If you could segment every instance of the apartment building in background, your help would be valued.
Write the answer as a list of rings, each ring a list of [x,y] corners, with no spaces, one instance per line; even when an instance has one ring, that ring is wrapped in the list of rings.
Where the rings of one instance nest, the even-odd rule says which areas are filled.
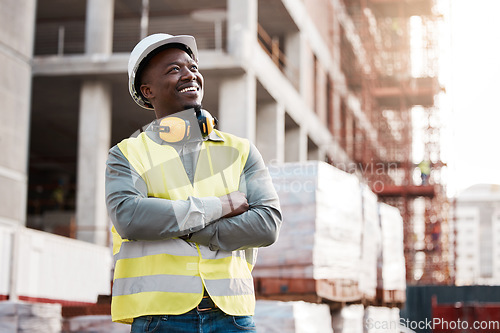
[[[470,187],[458,195],[453,206],[453,225],[452,230],[454,237],[453,243],[454,247],[455,283],[459,285],[500,285],[500,185],[486,184],[478,184]]]

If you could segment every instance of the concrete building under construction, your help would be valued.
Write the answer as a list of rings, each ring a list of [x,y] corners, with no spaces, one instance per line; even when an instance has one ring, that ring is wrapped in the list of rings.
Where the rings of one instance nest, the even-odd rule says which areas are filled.
[[[400,209],[404,222],[407,283],[449,283],[453,277],[448,260],[446,201],[440,176],[439,125],[435,97],[442,89],[437,78],[437,46],[436,26],[440,19],[431,0],[203,0],[196,1],[150,0],[44,0],[7,0],[2,3],[0,33],[2,130],[0,146],[3,153],[0,158],[0,224],[26,226],[105,246],[109,244],[110,223],[106,213],[104,195],[104,170],[108,149],[153,119],[154,114],[137,106],[129,96],[127,85],[127,62],[130,51],[141,38],[152,33],[189,34],[195,36],[200,50],[200,70],[205,78],[204,107],[219,119],[219,129],[253,140],[267,163],[296,162],[319,159],[358,176],[384,201]],[[412,152],[412,115],[418,106],[418,115],[425,121],[422,159],[430,162],[430,178],[420,183]],[[420,233],[413,227],[418,216],[425,226]],[[421,65],[417,74],[414,65],[415,56]],[[414,205],[416,197],[424,204]]]

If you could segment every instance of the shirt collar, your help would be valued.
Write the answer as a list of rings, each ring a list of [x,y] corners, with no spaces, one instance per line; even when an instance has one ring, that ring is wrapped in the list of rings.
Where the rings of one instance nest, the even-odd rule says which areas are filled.
[[[224,142],[225,141],[223,137],[220,135],[214,130],[213,129],[206,139],[211,140],[209,141],[213,141]]]

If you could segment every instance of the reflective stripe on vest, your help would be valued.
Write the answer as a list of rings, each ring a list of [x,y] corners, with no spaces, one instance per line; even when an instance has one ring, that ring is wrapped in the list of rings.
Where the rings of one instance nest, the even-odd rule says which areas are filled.
[[[122,240],[113,227],[113,251],[115,262],[112,309],[113,322],[131,323],[134,318],[145,315],[182,314],[194,308],[201,301],[204,286],[216,304],[225,312],[232,315],[252,315],[254,311],[255,301],[251,271],[255,262],[257,249],[250,249],[230,252],[212,251],[207,247],[175,238],[158,241],[134,241]],[[143,133],[136,138],[124,140],[118,146],[131,165],[141,176],[147,184],[148,196],[176,200],[185,200],[190,196],[200,197],[221,196],[239,189],[240,178],[249,152],[249,141],[224,133],[216,132],[225,142],[204,141],[200,151],[193,184],[189,180],[181,160],[175,149],[167,145],[160,145],[154,142]]]

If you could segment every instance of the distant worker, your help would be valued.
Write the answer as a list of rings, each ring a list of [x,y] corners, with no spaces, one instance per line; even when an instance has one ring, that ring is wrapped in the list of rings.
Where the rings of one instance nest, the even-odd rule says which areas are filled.
[[[157,118],[136,136],[122,141],[110,149],[106,172],[106,201],[109,215],[113,223],[113,249],[115,264],[112,298],[112,321],[132,324],[131,332],[256,332],[253,317],[255,305],[254,287],[251,272],[256,260],[257,248],[268,246],[276,241],[282,220],[278,197],[267,169],[257,148],[247,140],[214,129],[215,120],[201,105],[204,89],[204,78],[198,70],[198,52],[194,36],[174,36],[162,33],[148,36],[137,44],[130,55],[128,70],[129,78],[129,90],[135,102],[140,106],[154,111]],[[233,112],[243,112],[235,105]]]
[[[430,176],[431,168],[431,164],[429,160],[424,160],[418,164],[418,168],[420,169],[421,177],[421,185],[428,185],[428,181]]]

